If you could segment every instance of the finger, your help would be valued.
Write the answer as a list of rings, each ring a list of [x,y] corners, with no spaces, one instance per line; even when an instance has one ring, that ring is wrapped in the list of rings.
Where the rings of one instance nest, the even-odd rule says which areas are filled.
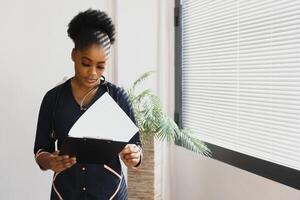
[[[127,145],[122,152],[123,156],[125,154],[133,153],[135,153],[139,152],[139,150],[137,146],[133,144],[129,144],[131,145]]]
[[[65,164],[64,165],[65,170],[66,169],[71,167],[75,164],[73,163],[67,163]]]
[[[62,166],[58,167],[56,167],[54,171],[57,172],[61,172],[65,170],[65,169],[67,169]]]
[[[60,156],[61,161],[64,162],[68,162],[71,158],[67,155],[63,155],[65,156]]]
[[[64,156],[59,156],[63,159],[61,160],[67,160],[71,158],[67,155],[62,155]]]
[[[76,160],[76,158],[74,157],[65,156],[61,156],[55,160],[58,160],[56,161],[62,163],[62,164],[75,162]]]
[[[135,153],[139,152],[139,148],[136,146],[138,145],[132,144],[129,146],[131,152],[134,153]]]
[[[139,159],[131,159],[127,162],[129,162],[134,164],[139,162]]]
[[[124,158],[127,159],[134,159],[139,158],[140,154],[139,156],[139,153],[130,153],[132,154],[128,154],[124,155]]]
[[[58,156],[59,157],[55,157],[54,160],[57,164],[63,163],[62,162],[62,158]]]
[[[54,167],[55,171],[60,171],[60,172],[65,170],[73,166],[73,164],[68,163],[70,164],[65,164],[59,163],[61,164],[58,164]]]
[[[66,159],[62,160],[62,162],[64,165],[68,165],[71,164],[72,165],[76,163],[76,159],[74,158],[68,158],[70,159]]]
[[[122,154],[126,154],[130,153],[130,146],[128,145],[126,145],[124,149],[119,153]]]
[[[62,171],[63,167],[61,164],[56,164],[52,166],[51,169],[56,172]]]
[[[52,170],[56,172],[60,172],[63,171],[73,165],[75,163],[67,163],[65,164],[62,160],[58,160],[54,159],[53,160],[50,164]],[[59,157],[58,159],[60,159]]]
[[[56,156],[60,154],[58,153],[61,151],[58,150],[56,151],[52,154],[52,155]]]
[[[131,160],[126,160],[125,164],[130,167],[131,166],[135,166],[139,161],[139,159],[129,159]]]
[[[70,159],[71,161],[76,163],[77,162],[77,158],[75,157],[71,157]]]
[[[131,157],[139,157],[140,156],[140,152],[136,152],[129,154]]]
[[[70,159],[71,158],[67,155],[63,155],[61,156],[57,156],[56,160],[60,162],[65,162],[65,161]]]

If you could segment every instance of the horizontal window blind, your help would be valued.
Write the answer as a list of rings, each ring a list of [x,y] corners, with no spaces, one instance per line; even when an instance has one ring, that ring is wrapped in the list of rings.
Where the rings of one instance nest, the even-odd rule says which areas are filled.
[[[202,140],[226,148],[292,168],[300,170],[300,1],[241,0],[237,1],[223,0],[182,0],[182,119],[183,127],[190,128],[196,132]]]

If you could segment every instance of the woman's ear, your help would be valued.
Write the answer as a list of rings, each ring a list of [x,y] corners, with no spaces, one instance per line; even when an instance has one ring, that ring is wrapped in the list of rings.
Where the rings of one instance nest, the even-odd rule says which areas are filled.
[[[74,62],[75,62],[76,54],[77,53],[75,48],[73,48],[71,53],[71,57]]]

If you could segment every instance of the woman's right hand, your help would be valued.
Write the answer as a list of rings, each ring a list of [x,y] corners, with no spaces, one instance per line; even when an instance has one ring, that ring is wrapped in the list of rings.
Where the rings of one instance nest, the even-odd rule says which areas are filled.
[[[67,155],[59,155],[59,151],[55,151],[54,153],[45,153],[39,156],[37,159],[38,164],[40,165],[42,169],[46,170],[49,169],[55,172],[60,172],[65,170],[73,166],[76,162],[76,157],[71,157]]]

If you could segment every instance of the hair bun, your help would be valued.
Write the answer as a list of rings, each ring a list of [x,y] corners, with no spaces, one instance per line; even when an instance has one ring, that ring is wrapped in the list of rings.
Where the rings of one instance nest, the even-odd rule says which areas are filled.
[[[98,10],[88,9],[87,11],[81,12],[73,18],[70,22],[68,26],[68,36],[75,42],[79,34],[80,34],[85,31],[99,31],[103,32],[107,34],[110,40],[111,44],[113,44],[115,40],[114,35],[115,37],[115,28],[112,22],[112,21],[105,12]]]

